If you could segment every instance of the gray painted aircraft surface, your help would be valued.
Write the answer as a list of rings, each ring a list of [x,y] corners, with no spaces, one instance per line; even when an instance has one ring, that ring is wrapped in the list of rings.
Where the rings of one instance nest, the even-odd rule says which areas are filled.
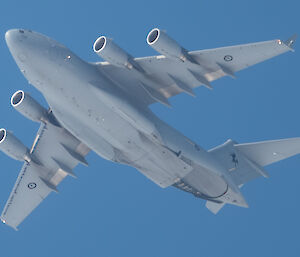
[[[50,107],[48,111],[21,89],[11,97],[11,103],[14,108],[26,117],[41,124],[31,148],[27,148],[10,132],[5,129],[0,129],[0,150],[9,156],[24,163],[12,191],[1,215],[1,220],[15,229],[52,191],[57,192],[57,185],[68,175],[76,177],[72,170],[79,163],[87,165],[85,157],[91,150],[107,160],[131,166],[135,168],[159,186],[164,188],[172,186],[192,194],[197,197],[207,200],[206,207],[215,214],[226,204],[249,207],[240,190],[241,186],[251,180],[261,176],[269,177],[263,167],[270,164],[300,153],[300,138],[295,138],[242,144],[229,140],[223,144],[207,151],[162,121],[150,111],[149,105],[156,102],[169,106],[168,98],[181,93],[194,94],[193,89],[200,85],[212,90],[211,82],[224,76],[235,77],[235,72],[283,53],[293,50],[294,36],[286,41],[276,40],[198,51],[188,51],[162,31],[156,28],[147,35],[147,43],[162,55],[139,58],[134,58],[108,38],[102,35],[94,42],[93,50],[106,62],[89,63],[81,59],[64,46],[48,37],[29,30],[17,29],[10,30],[5,34],[6,42],[13,57],[24,76],[45,98]]]

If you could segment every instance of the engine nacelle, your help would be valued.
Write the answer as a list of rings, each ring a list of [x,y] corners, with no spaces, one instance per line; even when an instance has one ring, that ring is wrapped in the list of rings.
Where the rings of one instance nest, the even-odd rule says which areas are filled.
[[[47,110],[43,107],[34,99],[28,94],[21,90],[18,90],[20,91],[15,92],[11,98],[11,105],[19,112],[24,116],[29,119],[36,122],[46,121],[47,119]]]
[[[157,28],[153,28],[149,33],[147,37],[147,43],[154,49],[158,52],[167,57],[173,59],[179,59],[184,62],[184,61],[188,60],[192,62],[196,62],[192,59],[192,57],[188,55],[187,50],[182,47],[173,39],[168,36],[165,32]]]
[[[16,160],[23,161],[25,160],[28,161],[30,160],[30,157],[28,148],[18,139],[11,133],[6,130],[7,129],[2,128],[1,130],[0,128],[0,150],[10,157]]]
[[[93,49],[95,53],[96,53],[105,60],[112,64],[113,65],[124,68],[124,66],[128,68],[132,68],[131,60],[132,58],[128,53],[121,48],[110,39],[104,36],[100,36],[95,42],[93,46]]]

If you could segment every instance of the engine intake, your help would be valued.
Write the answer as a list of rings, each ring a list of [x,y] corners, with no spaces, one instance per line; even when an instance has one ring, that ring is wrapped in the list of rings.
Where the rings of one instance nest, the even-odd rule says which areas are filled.
[[[128,53],[121,48],[110,39],[104,36],[100,36],[95,42],[93,48],[94,52],[96,53],[105,60],[114,65],[119,67],[123,67],[132,68],[132,63],[131,65],[130,61],[132,58]]]
[[[144,72],[144,69],[135,61],[131,55],[121,48],[110,39],[104,36],[100,36],[95,42],[93,46],[93,49],[95,53],[106,61],[115,66],[125,68],[131,69],[135,68],[134,69],[140,72]]]
[[[15,92],[11,98],[11,105],[19,112],[24,116],[29,119],[36,122],[46,121],[47,119],[47,110],[43,107],[34,99],[28,94],[21,90],[20,90],[16,92]]]
[[[157,28],[153,28],[149,33],[147,37],[147,43],[154,49],[161,54],[164,55],[169,58],[174,59],[179,59],[184,62],[184,61],[188,60],[194,63],[196,63],[188,53],[187,50],[180,46],[175,40],[170,37],[163,31]]]
[[[23,161],[25,160],[28,161],[30,160],[30,157],[28,148],[17,138],[10,132],[3,128],[1,128],[0,131],[0,150],[10,157],[16,160]]]

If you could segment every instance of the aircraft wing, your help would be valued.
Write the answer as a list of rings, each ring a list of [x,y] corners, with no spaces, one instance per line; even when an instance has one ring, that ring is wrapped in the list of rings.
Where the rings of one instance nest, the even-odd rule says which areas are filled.
[[[1,215],[1,219],[3,222],[17,230],[18,225],[48,196],[50,192],[57,191],[57,185],[68,175],[75,176],[72,171],[75,166],[79,163],[87,164],[84,157],[90,150],[67,131],[61,127],[48,123],[46,124],[42,123],[37,134],[31,150],[31,161],[24,163],[19,175],[7,202]]]
[[[228,76],[235,77],[236,72],[276,56],[292,50],[292,46],[295,40],[295,36],[286,41],[276,40],[232,46],[206,50],[194,51],[187,53],[193,58],[194,62],[176,60],[167,58],[164,55],[139,58],[133,59],[144,72],[138,72],[134,69],[129,69],[117,67],[105,62],[97,63],[98,68],[112,80],[134,97],[141,100],[147,105],[158,102],[169,106],[168,98],[183,92],[194,96],[193,89],[201,85],[211,89],[212,87],[211,82],[224,76]]]

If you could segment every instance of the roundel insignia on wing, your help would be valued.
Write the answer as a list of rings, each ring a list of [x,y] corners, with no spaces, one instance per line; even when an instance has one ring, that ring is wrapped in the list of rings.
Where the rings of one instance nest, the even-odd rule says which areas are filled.
[[[233,60],[233,57],[230,55],[225,55],[224,58],[225,61],[228,62]]]
[[[33,189],[37,187],[37,184],[33,182],[32,182],[28,184],[28,188],[30,189]]]

